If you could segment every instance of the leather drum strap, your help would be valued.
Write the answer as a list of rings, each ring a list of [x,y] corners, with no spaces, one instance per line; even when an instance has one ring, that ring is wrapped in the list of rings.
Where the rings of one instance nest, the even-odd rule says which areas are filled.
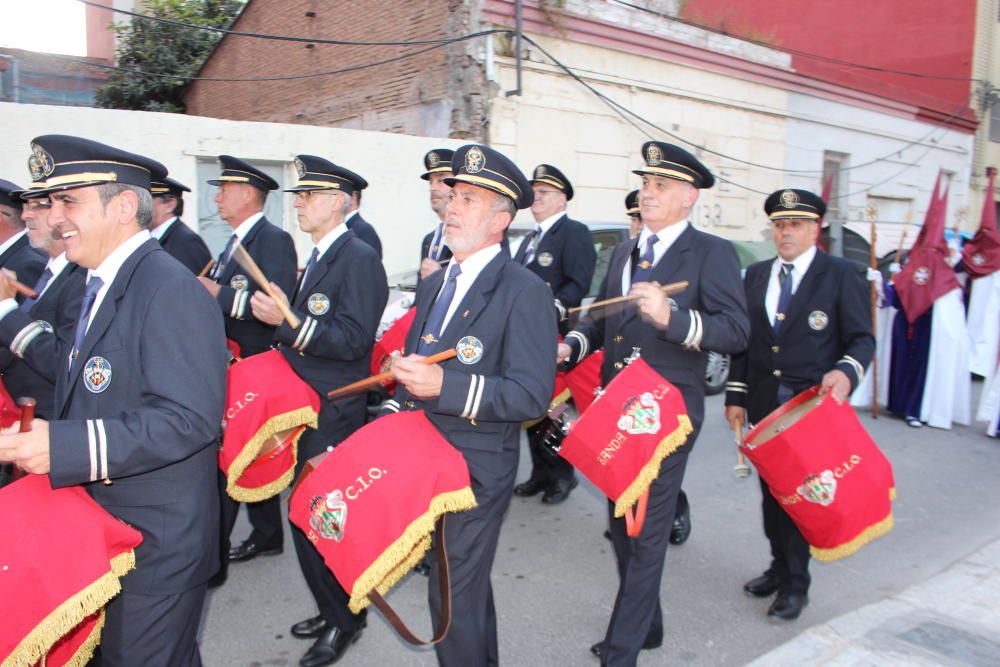
[[[437,629],[432,639],[425,641],[416,637],[395,611],[377,590],[373,590],[369,593],[368,597],[371,602],[383,615],[399,635],[410,644],[417,646],[427,646],[437,644],[447,635],[452,619],[450,574],[445,545],[445,515],[443,514],[437,519],[436,528],[437,537],[435,547],[438,563],[439,587],[441,603],[441,613]]]
[[[646,516],[649,494],[648,488],[640,497],[635,506],[635,511],[633,515],[633,508],[629,507],[625,513],[627,535],[632,538],[638,538],[643,528]]]

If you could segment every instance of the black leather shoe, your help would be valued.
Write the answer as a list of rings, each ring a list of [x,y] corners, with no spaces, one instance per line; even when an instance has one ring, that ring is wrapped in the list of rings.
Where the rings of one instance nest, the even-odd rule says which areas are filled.
[[[610,529],[606,529],[603,534],[603,537],[609,541],[613,541]]]
[[[768,573],[766,573],[745,583],[743,587],[744,592],[750,596],[763,598],[771,596],[778,591],[779,586],[779,582],[778,578]]]
[[[672,527],[669,539],[670,544],[676,545],[680,545],[686,542],[690,536],[691,530],[690,510],[686,509],[682,514],[675,516]]]
[[[577,487],[578,481],[575,476],[565,480],[560,480],[554,483],[552,487],[546,491],[542,498],[542,502],[549,505],[555,505],[561,503],[567,499],[573,489]]]
[[[768,618],[786,621],[791,621],[797,619],[800,615],[804,607],[808,605],[808,596],[805,594],[791,593],[781,593],[771,605],[767,613]]]
[[[657,639],[652,639],[648,636],[641,647],[642,650],[650,650],[658,648],[662,646],[662,636]],[[601,659],[604,643],[603,641],[602,641],[592,645],[590,650],[592,654]]]
[[[424,558],[418,563],[414,566],[413,571],[423,576],[429,576],[430,572],[430,566],[426,558]]]
[[[548,481],[537,479],[532,477],[525,482],[515,486],[513,490],[514,495],[521,497],[531,497],[549,489],[550,485]]]
[[[327,630],[328,624],[322,615],[318,615],[297,623],[292,626],[290,631],[293,636],[300,638],[317,638]]]
[[[360,625],[355,629],[351,631],[343,631],[337,627],[331,627],[320,636],[299,662],[299,667],[319,667],[335,663],[346,653],[347,649],[361,637],[364,627]]]
[[[265,556],[280,555],[283,551],[283,547],[280,545],[276,547],[266,547],[259,545],[248,539],[238,546],[230,548],[228,556],[230,562],[242,562],[251,560],[259,555]]]

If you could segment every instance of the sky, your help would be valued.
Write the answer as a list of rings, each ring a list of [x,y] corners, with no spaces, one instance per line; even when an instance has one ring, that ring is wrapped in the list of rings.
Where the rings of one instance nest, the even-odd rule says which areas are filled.
[[[3,19],[0,23],[0,46],[18,48],[44,52],[82,56],[86,55],[86,37],[85,6],[75,0],[0,0],[0,15]]]

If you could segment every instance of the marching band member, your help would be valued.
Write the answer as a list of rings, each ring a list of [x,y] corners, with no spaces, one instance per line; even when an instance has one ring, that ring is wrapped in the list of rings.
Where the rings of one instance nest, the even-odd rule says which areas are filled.
[[[530,209],[536,221],[536,228],[523,239],[514,254],[514,259],[544,280],[552,291],[559,321],[560,331],[564,334],[568,326],[567,309],[579,306],[589,290],[596,263],[596,253],[589,228],[566,214],[567,202],[573,198],[574,191],[571,183],[559,169],[551,165],[541,164],[536,167],[531,182],[535,199]],[[514,495],[528,498],[544,491],[541,502],[551,505],[562,503],[578,484],[572,465],[560,457],[552,457],[540,447],[539,440],[548,429],[548,420],[544,419],[539,423],[528,428],[529,449],[532,457],[532,470],[529,479],[514,487]]]
[[[16,274],[17,280],[27,285],[34,285],[43,271],[47,258],[43,253],[30,245],[25,229],[25,222],[22,217],[23,203],[19,195],[21,188],[10,181],[0,180],[0,268],[6,269]],[[26,298],[19,295],[17,299],[19,303]]]
[[[827,205],[819,196],[805,190],[785,189],[770,194],[763,207],[773,225],[773,237],[779,256],[748,267],[744,283],[750,319],[750,341],[746,353],[734,357],[727,387],[725,417],[732,428],[758,422],[795,395],[816,384],[842,403],[860,382],[876,348],[870,318],[868,288],[851,263],[817,250],[816,244]],[[747,594],[758,598],[778,594],[767,613],[770,618],[789,621],[797,619],[808,602],[810,550],[808,544],[761,477],[763,523],[773,559],[764,574],[747,582],[743,588]]]
[[[301,322],[294,329],[284,318],[273,298],[258,290],[249,301],[255,318],[274,328],[279,350],[297,374],[321,395],[318,429],[307,429],[298,443],[298,472],[308,459],[336,446],[365,423],[366,399],[364,395],[330,401],[325,392],[367,377],[375,333],[388,298],[387,280],[380,260],[375,250],[356,236],[344,223],[354,188],[350,172],[323,158],[310,155],[298,155],[295,161],[299,182],[287,192],[293,192],[300,230],[309,234],[314,245],[310,258],[291,298],[287,297],[279,285],[272,285],[277,297],[285,301]],[[300,566],[320,613],[293,625],[290,632],[296,637],[317,639],[298,664],[305,667],[333,664],[359,638],[366,624],[364,612],[357,616],[348,611],[349,594],[340,586],[312,543],[298,527],[290,526]]]
[[[71,347],[61,347],[63,365],[57,377],[54,421],[35,420],[30,431],[0,436],[0,461],[12,461],[31,474],[48,474],[53,488],[80,485],[108,512],[142,532],[143,542],[135,550],[137,568],[122,579],[122,592],[108,604],[100,648],[100,665],[201,665],[196,636],[209,578],[218,568],[218,495],[215,442],[225,403],[226,354],[223,323],[218,309],[193,276],[148,234],[152,208],[149,179],[166,176],[165,167],[150,159],[82,138],[48,134],[34,139],[29,166],[52,203],[49,220],[65,243],[67,258],[89,271]]]
[[[180,219],[184,209],[183,192],[190,192],[190,188],[168,177],[151,183],[154,207],[153,220],[150,227],[150,234],[159,241],[165,250],[188,268],[193,274],[198,275],[211,259],[211,254],[207,246],[200,236]]]
[[[268,350],[273,340],[274,327],[254,317],[249,306],[250,299],[260,288],[236,259],[237,243],[241,244],[267,277],[286,293],[290,293],[296,281],[296,254],[291,236],[266,218],[263,212],[268,191],[278,189],[278,182],[240,159],[222,154],[219,158],[222,168],[220,177],[207,183],[218,186],[215,198],[220,217],[232,227],[233,232],[210,277],[198,278],[216,301],[224,318],[227,337],[239,344],[242,358]],[[251,535],[238,546],[226,549],[240,506],[222,490],[222,539],[224,551],[230,562],[248,561],[259,555],[275,555],[283,552],[282,516],[279,498],[275,496],[263,501],[247,504],[247,511],[252,527]],[[226,564],[216,582],[225,578]]]
[[[517,210],[530,207],[533,196],[529,182],[515,165],[499,152],[482,145],[466,145],[455,152],[448,184],[452,186],[445,218],[445,239],[454,256],[446,271],[438,271],[420,283],[416,300],[417,313],[405,346],[408,355],[393,363],[394,378],[400,383],[395,399],[386,403],[385,410],[421,410],[467,461],[477,505],[474,509],[448,516],[446,549],[451,573],[452,621],[448,635],[435,646],[439,663],[447,667],[482,667],[499,664],[496,612],[490,576],[503,517],[510,501],[518,463],[520,423],[544,414],[553,389],[557,327],[550,289],[503,250],[502,240]],[[441,613],[436,555],[430,555],[429,597],[435,625]],[[437,365],[423,364],[421,358],[448,348],[457,348],[458,357]]]
[[[660,647],[664,637],[659,595],[666,552],[688,456],[693,447],[704,416],[705,367],[707,350],[736,354],[746,348],[748,329],[744,296],[739,287],[739,261],[730,242],[695,229],[688,219],[701,189],[712,187],[715,177],[696,157],[679,147],[661,142],[646,142],[641,149],[646,164],[633,172],[641,176],[640,206],[644,227],[638,238],[624,242],[615,249],[598,300],[628,294],[635,297],[634,305],[606,314],[602,320],[588,314],[559,347],[559,359],[577,363],[591,351],[604,346],[603,385],[611,381],[636,347],[649,365],[681,391],[694,431],[683,446],[666,458],[650,488],[645,527],[639,538],[628,538],[624,518],[614,518],[614,503],[609,503],[609,519],[620,579],[619,589],[604,640],[590,648],[607,665],[635,665],[640,649]],[[688,280],[688,288],[671,299],[665,297],[657,284]]]
[[[425,173],[420,176],[423,180],[428,181],[430,206],[438,218],[435,229],[423,238],[421,248],[419,279],[422,280],[432,273],[440,269],[443,263],[450,259],[451,252],[444,240],[444,220],[450,188],[443,179],[453,176],[451,169],[451,162],[454,151],[446,148],[438,148],[430,151],[424,156]]]

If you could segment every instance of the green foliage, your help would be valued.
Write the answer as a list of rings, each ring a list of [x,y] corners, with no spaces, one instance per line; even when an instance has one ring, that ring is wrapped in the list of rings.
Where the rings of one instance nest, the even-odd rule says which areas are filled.
[[[185,109],[182,96],[187,81],[184,77],[195,76],[201,65],[221,37],[220,33],[134,18],[127,24],[111,24],[118,35],[117,63],[119,67],[153,73],[174,75],[178,77],[147,76],[114,70],[96,94],[97,107],[183,113]],[[148,15],[196,25],[227,28],[243,7],[245,0],[144,0],[141,12]]]

